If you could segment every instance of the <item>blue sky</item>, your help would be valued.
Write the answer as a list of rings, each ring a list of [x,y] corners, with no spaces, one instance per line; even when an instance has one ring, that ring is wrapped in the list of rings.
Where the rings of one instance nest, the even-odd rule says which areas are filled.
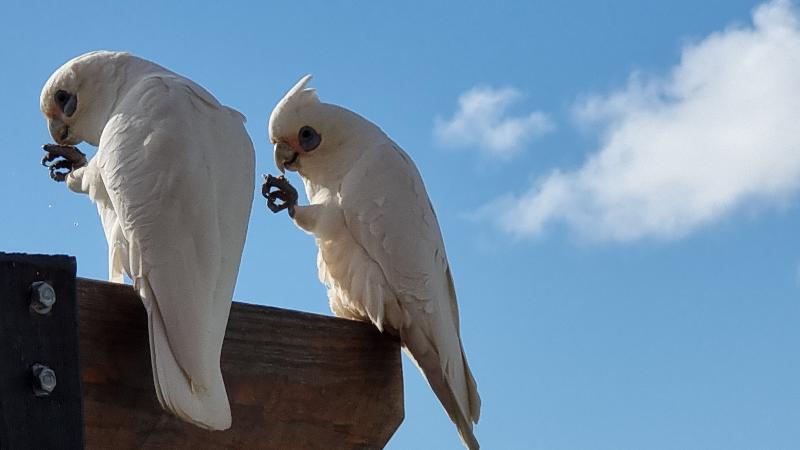
[[[322,100],[347,106],[381,125],[416,161],[438,213],[459,295],[463,339],[484,402],[477,435],[486,449],[792,449],[800,442],[800,259],[800,138],[795,121],[800,115],[800,14],[790,2],[714,1],[518,2],[322,2],[166,4],[147,1],[112,6],[104,2],[11,2],[4,3],[5,22],[0,31],[4,107],[0,111],[5,144],[0,250],[77,255],[80,276],[106,278],[106,251],[99,220],[91,202],[50,181],[39,162],[41,144],[51,141],[38,106],[39,90],[52,71],[72,57],[95,49],[126,50],[157,62],[202,84],[224,103],[244,112],[258,155],[258,172],[274,172],[265,126],[272,107],[303,74],[311,73]],[[282,216],[274,216],[256,199],[236,295],[239,300],[328,314],[326,294],[316,277],[314,242]],[[461,449],[455,430],[417,370],[406,359],[406,420],[390,443],[389,449]],[[285,289],[271,288],[268,255],[281,254],[290,268]]]

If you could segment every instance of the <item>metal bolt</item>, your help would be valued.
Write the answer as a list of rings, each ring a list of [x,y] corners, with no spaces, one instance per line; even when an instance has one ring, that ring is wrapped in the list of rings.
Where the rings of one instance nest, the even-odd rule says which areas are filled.
[[[48,396],[54,391],[57,381],[55,372],[47,366],[43,364],[36,363],[32,365],[33,383],[33,389],[34,393],[37,397]]]
[[[56,301],[56,294],[52,286],[48,283],[44,281],[38,281],[31,284],[31,309],[40,314],[48,314]]]

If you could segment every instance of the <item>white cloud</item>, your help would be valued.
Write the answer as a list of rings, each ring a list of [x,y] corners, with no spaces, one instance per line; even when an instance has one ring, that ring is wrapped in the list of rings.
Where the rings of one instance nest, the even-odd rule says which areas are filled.
[[[524,116],[514,117],[508,115],[508,108],[523,97],[520,92],[513,88],[494,89],[487,87],[475,87],[458,97],[459,109],[449,121],[436,117],[434,135],[441,146],[456,148],[462,147],[475,147],[493,158],[508,160],[521,152],[530,141],[554,129],[553,121],[544,113],[536,111]]]
[[[676,238],[717,220],[746,205],[776,205],[797,192],[800,186],[800,15],[790,2],[780,0],[763,4],[754,10],[752,26],[727,28],[683,49],[681,60],[666,76],[650,79],[634,73],[625,88],[611,94],[590,97],[575,108],[578,120],[600,127],[600,147],[577,171],[556,171],[536,181],[527,193],[500,199],[506,209],[491,208],[504,211],[497,219],[502,227],[519,236],[539,235],[549,223],[563,222],[587,238],[624,241],[646,238]]]

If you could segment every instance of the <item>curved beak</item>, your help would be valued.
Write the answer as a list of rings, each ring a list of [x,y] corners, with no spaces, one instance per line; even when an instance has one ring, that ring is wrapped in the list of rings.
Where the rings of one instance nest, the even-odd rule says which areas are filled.
[[[61,144],[66,144],[69,137],[69,128],[62,120],[55,118],[51,119],[48,119],[48,125],[49,131],[56,143]]]
[[[274,148],[274,157],[277,168],[284,174],[286,169],[291,170],[297,170],[290,166],[296,162],[299,155],[291,146],[282,142],[278,142]]]

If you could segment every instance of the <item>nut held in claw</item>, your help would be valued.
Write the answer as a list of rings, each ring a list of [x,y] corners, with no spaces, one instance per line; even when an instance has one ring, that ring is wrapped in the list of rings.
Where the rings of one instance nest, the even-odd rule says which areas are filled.
[[[87,159],[85,154],[80,151],[77,147],[68,145],[46,144],[42,146],[45,154],[41,161],[42,165],[48,168],[52,179],[58,182],[64,182],[69,174],[76,169],[87,165]]]
[[[294,216],[294,208],[297,204],[298,194],[296,190],[283,175],[276,177],[270,175],[264,175],[265,180],[262,186],[262,194],[267,200],[267,206],[274,214],[288,208],[290,216]],[[282,203],[276,203],[276,200],[280,200]],[[278,189],[272,192],[272,188]]]

